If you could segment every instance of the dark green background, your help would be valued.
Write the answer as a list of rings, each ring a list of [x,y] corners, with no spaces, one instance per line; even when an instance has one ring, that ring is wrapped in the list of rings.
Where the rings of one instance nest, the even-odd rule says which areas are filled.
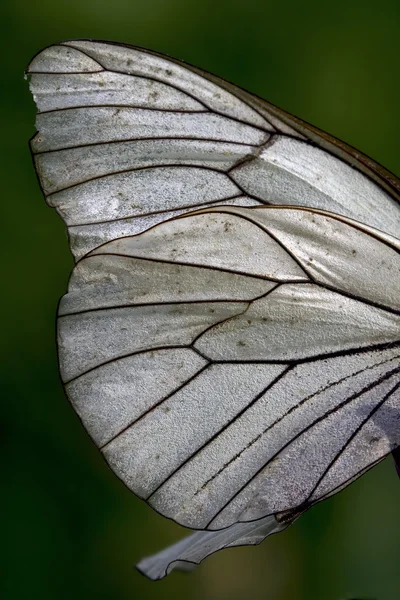
[[[22,73],[31,56],[47,44],[74,37],[108,39],[140,45],[176,56],[227,78],[358,147],[395,172],[400,173],[400,129],[399,102],[400,10],[398,0],[375,2],[340,0],[335,3],[195,0],[127,0],[7,1],[2,5],[0,19],[3,64],[1,70],[2,160],[1,193],[2,227],[2,316],[6,338],[2,345],[1,530],[0,584],[4,600],[90,599],[103,600],[152,599],[205,599],[340,600],[346,598],[375,598],[379,600],[400,600],[400,486],[390,458],[348,489],[316,507],[285,532],[271,538],[258,548],[228,550],[210,558],[191,576],[176,574],[157,584],[147,581],[132,568],[137,559],[177,539],[183,532],[137,499],[110,473],[65,400],[58,377],[54,336],[56,302],[64,290],[72,263],[62,222],[44,203],[34,174],[27,143],[34,131],[35,109]]]

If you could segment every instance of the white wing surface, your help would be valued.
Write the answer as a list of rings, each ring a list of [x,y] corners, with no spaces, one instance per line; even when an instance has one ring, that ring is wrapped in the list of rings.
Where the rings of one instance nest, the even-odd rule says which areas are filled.
[[[39,110],[36,134],[31,143],[36,168],[47,202],[56,209],[67,225],[71,247],[77,262],[59,309],[58,332],[60,371],[68,398],[113,470],[129,488],[160,513],[187,527],[203,530],[139,564],[139,570],[156,580],[174,568],[197,563],[216,550],[230,546],[259,543],[269,534],[282,530],[313,504],[340,490],[400,445],[400,217],[398,180],[367,157],[227,82],[178,61],[140,49],[100,42],[74,41],[46,48],[30,63],[31,87]]]
[[[161,221],[196,207],[225,203],[245,206],[278,204],[309,206],[338,213],[396,236],[400,230],[398,182],[392,175],[359,153],[310,127],[269,104],[218,78],[167,57],[136,48],[114,44],[81,40],[67,42],[47,48],[35,57],[28,68],[31,79],[30,86],[39,110],[37,121],[38,132],[31,142],[35,164],[47,202],[57,210],[68,226],[72,253],[78,258],[106,241],[138,233]]]

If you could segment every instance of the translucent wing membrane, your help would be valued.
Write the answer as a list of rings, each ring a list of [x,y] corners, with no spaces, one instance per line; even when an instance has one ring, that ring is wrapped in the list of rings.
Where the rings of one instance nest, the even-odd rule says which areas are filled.
[[[57,210],[68,227],[71,248],[77,261],[59,309],[58,332],[60,370],[68,398],[113,470],[127,486],[159,512],[185,526],[201,531],[138,564],[139,569],[154,580],[174,569],[196,563],[223,547],[260,543],[267,535],[281,530],[313,504],[335,493],[400,446],[400,231],[399,184],[394,176],[352,149],[223,80],[172,59],[139,49],[92,41],[72,41],[48,48],[35,57],[28,69],[38,110],[37,132],[31,143],[35,164],[47,202]]]
[[[69,291],[60,304],[59,335],[60,368],[69,398],[113,470],[138,495],[148,501],[156,510],[191,529],[225,529],[222,535],[196,534],[194,547],[187,541],[141,564],[140,569],[158,577],[183,560],[194,562],[224,546],[242,543],[242,531],[248,532],[254,544],[279,528],[276,514],[295,514],[327,496],[385,456],[400,443],[398,423],[400,371],[399,249],[397,240],[372,234],[369,229],[334,215],[305,209],[220,207],[183,216],[136,235],[105,244],[80,261],[72,274]],[[267,528],[253,521],[266,518]],[[253,522],[242,530],[238,523]]]
[[[208,531],[198,531],[170,547],[150,557],[142,559],[137,565],[139,571],[154,580],[160,579],[169,574],[172,570],[177,569],[184,571],[190,571],[205,558],[216,551],[226,548],[244,545],[256,545],[262,542],[267,536],[285,529],[288,525],[278,523],[275,517],[266,517],[255,522],[245,523],[238,523],[226,529],[214,532]]]
[[[274,204],[303,205],[336,212],[394,235],[400,231],[399,198],[396,179],[370,160],[367,171],[364,157],[341,143],[335,145],[329,136],[320,137],[312,128],[263,101],[216,77],[169,58],[136,48],[91,41],[71,41],[45,49],[30,63],[31,86],[39,111],[37,122],[38,133],[31,142],[36,167],[47,202],[56,209],[67,224],[73,253],[77,259],[104,242],[140,232],[168,218],[197,207],[224,203],[241,205]]]

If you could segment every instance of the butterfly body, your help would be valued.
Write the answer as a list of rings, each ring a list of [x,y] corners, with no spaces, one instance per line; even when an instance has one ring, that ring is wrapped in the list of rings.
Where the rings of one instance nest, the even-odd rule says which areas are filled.
[[[39,113],[32,151],[44,194],[66,223],[76,263],[59,309],[58,332],[60,371],[68,398],[114,472],[136,493],[160,513],[187,527],[202,530],[138,565],[150,578],[160,578],[182,562],[195,563],[222,547],[256,543],[287,526],[307,508],[344,487],[400,445],[400,205],[396,178],[361,154],[233,85],[185,64],[141,49],[79,39],[47,48],[33,60],[28,70]]]

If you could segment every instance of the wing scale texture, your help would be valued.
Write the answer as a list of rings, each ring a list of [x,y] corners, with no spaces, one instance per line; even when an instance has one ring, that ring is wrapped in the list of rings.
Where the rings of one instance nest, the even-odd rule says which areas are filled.
[[[58,334],[60,369],[67,396],[114,472],[137,494],[162,514],[187,527],[200,530],[170,548],[140,562],[137,568],[155,580],[174,569],[197,563],[222,547],[260,543],[267,535],[282,530],[310,506],[341,489],[400,446],[400,233],[399,182],[393,175],[352,148],[221,79],[173,59],[138,48],[79,39],[49,47],[35,57],[28,68],[31,89],[38,107],[37,130],[30,144],[43,193],[67,225],[71,250],[77,262],[59,307]]]

